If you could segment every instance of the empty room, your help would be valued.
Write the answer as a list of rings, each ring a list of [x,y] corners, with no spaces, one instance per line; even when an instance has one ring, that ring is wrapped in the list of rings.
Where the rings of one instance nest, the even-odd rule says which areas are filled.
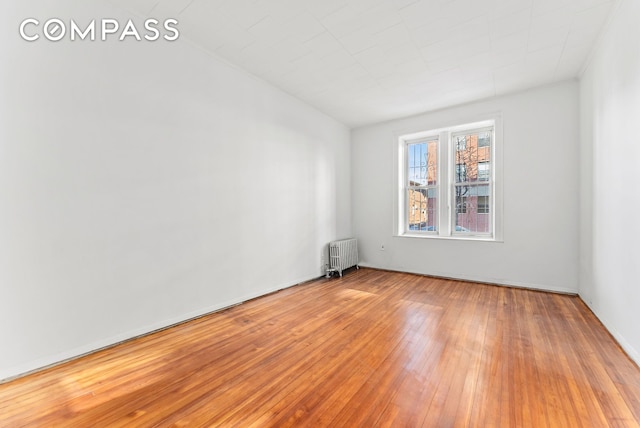
[[[640,4],[637,0],[35,0],[7,0],[0,9],[0,427],[640,427],[640,227],[640,193],[634,186],[640,160],[640,139],[634,123],[640,116]]]

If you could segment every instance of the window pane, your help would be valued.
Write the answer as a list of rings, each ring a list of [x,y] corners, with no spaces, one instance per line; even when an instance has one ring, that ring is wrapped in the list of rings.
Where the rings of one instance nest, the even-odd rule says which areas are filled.
[[[491,149],[489,144],[491,136],[491,132],[470,132],[465,134],[452,136],[455,150],[455,162],[456,166],[455,177],[455,183],[483,181],[489,180],[490,174],[490,169]]]
[[[437,224],[436,219],[437,207],[436,188],[428,189],[409,189],[407,198],[408,202],[408,219],[410,231],[437,231]]]
[[[478,147],[486,147],[490,145],[491,139],[491,132],[489,131],[485,131],[487,132],[482,132],[478,134]]]
[[[455,215],[455,233],[490,233],[490,206],[489,185],[476,185],[468,186],[464,185],[455,187],[456,212]]]
[[[459,183],[471,181],[471,173],[474,171],[470,167],[474,161],[477,162],[475,155],[477,151],[471,144],[467,144],[470,140],[469,136],[463,135],[454,136],[455,158],[455,182]]]
[[[490,176],[490,165],[488,161],[478,162],[478,180],[481,181],[488,181]]]
[[[428,142],[427,147],[427,176],[429,185],[437,185],[437,140]]]
[[[456,213],[461,214],[466,214],[467,210],[467,197],[465,196],[456,196]]]
[[[479,213],[483,214],[487,214],[490,212],[489,205],[489,196],[478,196],[477,208],[478,212]]]
[[[412,143],[408,145],[408,186],[416,186],[435,185],[437,181],[437,140],[432,140],[416,143]]]
[[[465,164],[463,163],[458,163],[460,164],[456,164],[455,173],[456,178],[456,182],[463,182],[468,181],[467,178],[467,169]]]

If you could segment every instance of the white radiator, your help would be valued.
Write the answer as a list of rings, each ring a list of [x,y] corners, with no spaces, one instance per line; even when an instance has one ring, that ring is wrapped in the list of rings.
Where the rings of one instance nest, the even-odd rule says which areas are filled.
[[[342,271],[348,268],[355,266],[359,269],[358,262],[357,240],[353,238],[350,239],[346,239],[334,241],[329,243],[329,252],[330,268],[327,274],[328,277],[330,272],[338,272],[342,278]]]

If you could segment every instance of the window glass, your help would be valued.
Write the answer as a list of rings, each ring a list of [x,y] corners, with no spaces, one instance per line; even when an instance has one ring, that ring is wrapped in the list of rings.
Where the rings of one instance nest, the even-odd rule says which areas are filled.
[[[489,213],[489,185],[469,185],[465,186],[455,186],[456,196],[455,233],[486,233],[490,232],[490,218],[487,214]]]
[[[437,161],[438,139],[429,139],[407,144],[407,219],[409,231],[433,232],[437,231]]]

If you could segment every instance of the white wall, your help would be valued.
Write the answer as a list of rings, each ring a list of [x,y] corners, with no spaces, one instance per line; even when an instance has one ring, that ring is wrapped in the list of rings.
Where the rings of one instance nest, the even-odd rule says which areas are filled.
[[[640,30],[637,20],[640,15],[640,3],[636,0],[623,0],[618,3],[606,30],[601,37],[580,82],[581,128],[581,210],[582,214],[580,253],[580,295],[607,327],[631,357],[640,364],[640,269],[638,243],[640,236],[640,194],[637,183],[640,160],[640,140],[637,127],[640,116]]]
[[[148,331],[321,275],[321,256],[327,241],[350,235],[349,129],[272,87],[195,48],[185,40],[177,42],[25,42],[18,36],[18,26],[25,17],[89,20],[130,16],[102,2],[33,0],[2,5],[0,43],[0,349],[0,380]]]
[[[352,222],[355,235],[359,240],[362,265],[433,275],[577,293],[578,259],[578,85],[575,81],[560,84],[417,116],[352,130]],[[393,153],[397,146],[397,135],[405,134],[475,121],[487,114],[501,112],[504,135],[503,145],[504,183],[504,242],[481,242],[393,237],[394,188]]]

